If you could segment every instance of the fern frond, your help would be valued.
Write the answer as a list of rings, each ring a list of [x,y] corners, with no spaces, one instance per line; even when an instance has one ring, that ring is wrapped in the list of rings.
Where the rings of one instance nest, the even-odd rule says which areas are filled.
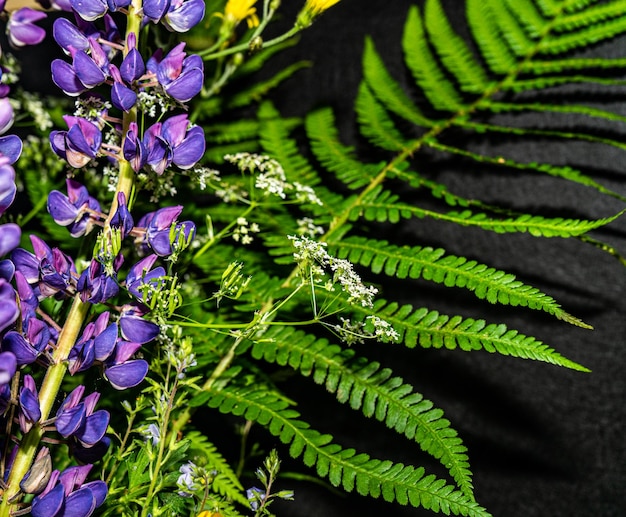
[[[467,288],[480,299],[485,299],[491,303],[498,303],[515,306],[521,306],[543,311],[567,322],[589,328],[586,324],[564,311],[556,301],[536,288],[523,283],[513,275],[466,258],[447,254],[442,248],[420,247],[398,247],[385,241],[352,236],[332,244],[333,251],[341,258],[346,258],[353,262],[369,268],[375,273],[381,273],[401,279],[408,278],[416,279],[421,278],[451,287]]]
[[[243,505],[248,506],[248,501],[244,494],[244,489],[236,474],[228,462],[219,451],[215,444],[209,441],[207,436],[197,431],[191,431],[186,434],[186,438],[190,440],[191,444],[190,451],[195,451],[204,458],[204,464],[208,470],[214,470],[218,473],[215,477],[211,486],[213,490],[231,500],[236,501]]]
[[[520,358],[540,361],[584,372],[590,372],[587,368],[564,357],[553,349],[531,336],[526,336],[513,329],[509,329],[503,324],[487,324],[483,319],[463,318],[459,316],[449,316],[424,308],[415,309],[410,305],[401,306],[394,302],[389,303],[384,300],[378,300],[373,309],[358,308],[357,312],[368,314],[377,314],[391,324],[400,335],[403,343],[409,348],[413,348],[417,345],[424,348],[446,348],[451,350],[459,348],[464,351],[484,350],[490,352]]]
[[[524,27],[529,36],[534,39],[539,38],[544,31],[549,21],[540,11],[539,9],[532,0],[506,0],[506,6]]]
[[[492,72],[499,75],[503,75],[513,69],[517,64],[517,59],[515,55],[501,39],[499,25],[498,21],[484,0],[466,0],[466,14],[469,26],[475,41],[480,50],[482,56]]]
[[[569,51],[586,47],[612,38],[626,32],[626,17],[623,16],[618,18],[609,20],[599,24],[586,26],[571,32],[559,35],[552,35],[545,38],[538,44],[538,51],[545,55],[552,55],[561,54]]]
[[[556,73],[574,70],[618,70],[626,67],[626,58],[563,58],[565,59],[543,60],[532,60],[520,64],[520,71],[523,73],[541,74]]]
[[[306,466],[315,467],[319,476],[328,478],[333,486],[341,486],[347,492],[357,491],[360,495],[377,498],[381,496],[388,502],[396,502],[441,512],[445,514],[466,515],[472,517],[488,517],[488,512],[465,494],[432,475],[426,475],[424,469],[392,462],[373,459],[365,453],[358,453],[353,449],[344,449],[333,442],[331,435],[319,433],[299,418],[300,414],[290,408],[286,400],[274,393],[260,390],[253,387],[239,387],[231,385],[218,392],[204,391],[191,400],[192,407],[203,405],[257,422],[266,427],[272,435],[277,436],[284,444],[290,444],[289,453],[294,458],[302,457]]]
[[[447,78],[434,56],[427,41],[421,16],[417,6],[412,6],[409,10],[404,29],[402,42],[405,55],[405,60],[415,80],[420,86],[433,107],[439,110],[455,112],[459,111],[464,105],[462,98]]]
[[[531,162],[527,163],[521,163],[501,156],[493,157],[480,154],[432,141],[427,144],[434,149],[444,152],[468,158],[479,163],[483,163],[520,170],[535,171],[593,188],[604,194],[626,201],[626,197],[605,187],[589,176],[584,174],[580,171],[567,166],[557,166],[544,163]],[[468,202],[465,206],[470,206]]]
[[[430,40],[447,71],[453,74],[462,91],[473,94],[481,94],[490,87],[491,82],[483,68],[476,60],[464,40],[459,37],[448,22],[446,14],[441,5],[439,0],[427,0],[425,5],[424,20]]]
[[[363,58],[363,72],[365,81],[376,97],[389,111],[413,124],[423,127],[430,127],[435,123],[424,116],[413,102],[404,92],[398,83],[388,72],[382,59],[376,50],[372,38],[366,37]]]
[[[611,223],[621,216],[626,210],[621,211],[610,217],[594,220],[569,219],[560,217],[552,218],[546,218],[538,215],[524,214],[511,218],[492,218],[483,213],[475,213],[470,211],[439,213],[397,201],[398,197],[379,188],[371,191],[351,213],[351,219],[356,220],[362,217],[367,220],[381,222],[398,222],[400,218],[427,217],[452,222],[464,226],[473,226],[498,233],[516,233],[521,232],[528,233],[536,237],[559,237],[563,238],[581,235]]]
[[[318,161],[328,170],[333,173],[350,189],[360,188],[368,184],[380,170],[380,166],[371,164],[363,164],[356,157],[351,147],[344,146],[339,140],[339,135],[334,122],[334,115],[329,107],[311,112],[305,119],[305,124],[307,135],[310,139],[311,149]]]
[[[381,368],[377,362],[369,362],[363,358],[355,358],[355,352],[350,349],[345,350],[327,341],[289,327],[272,328],[266,335],[272,343],[256,343],[252,351],[253,357],[296,369],[306,376],[312,376],[315,382],[325,386],[328,391],[335,394],[340,403],[349,403],[353,410],[361,410],[366,417],[374,417],[396,431],[419,443],[423,450],[439,460],[447,468],[460,489],[470,497],[473,489],[466,450],[456,431],[451,428],[448,420],[443,418],[440,410],[434,408],[432,403],[413,391],[413,387],[404,383],[401,378],[392,376],[391,369]]]
[[[532,79],[519,79],[517,78],[502,85],[502,89],[518,93],[536,90],[541,90],[564,85],[585,83],[611,87],[622,86],[626,85],[626,80],[609,78],[594,76],[587,76],[577,75],[575,76],[544,76]]]
[[[376,99],[365,82],[362,82],[359,88],[356,100],[355,106],[361,134],[365,137],[374,145],[388,151],[400,151],[408,147],[408,142],[396,128],[395,124],[381,104]]]
[[[614,0],[614,1],[597,5],[587,8],[583,11],[576,12],[557,18],[550,28],[556,32],[561,32],[572,31],[584,27],[592,25],[596,25],[607,20],[622,17],[626,11],[626,0]]]
[[[512,12],[509,10],[504,2],[500,0],[483,0],[492,13],[493,19],[497,20],[499,36],[506,44],[512,53],[520,59],[530,54],[535,45],[535,41],[527,34],[525,28]]]

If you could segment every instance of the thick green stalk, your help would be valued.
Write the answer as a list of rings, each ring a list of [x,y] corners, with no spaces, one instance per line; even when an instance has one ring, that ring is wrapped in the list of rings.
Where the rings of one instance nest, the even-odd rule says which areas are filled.
[[[74,301],[58,339],[56,348],[53,354],[53,363],[47,371],[40,389],[39,397],[41,412],[41,418],[40,422],[48,419],[54,402],[56,398],[67,369],[67,358],[79,335],[84,320],[91,304],[82,302],[79,295],[75,295]],[[22,439],[11,470],[0,508],[0,517],[9,517],[11,512],[11,501],[20,491],[19,484],[29,470],[43,434],[41,424],[37,423]]]

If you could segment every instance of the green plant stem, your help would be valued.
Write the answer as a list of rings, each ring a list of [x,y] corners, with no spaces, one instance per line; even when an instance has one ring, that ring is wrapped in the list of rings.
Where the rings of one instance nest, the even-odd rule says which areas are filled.
[[[41,413],[40,422],[46,421],[49,417],[52,406],[56,398],[67,369],[67,358],[78,337],[91,304],[82,302],[79,295],[76,295],[62,331],[59,336],[56,348],[52,357],[52,364],[48,369],[40,389],[39,398]],[[29,470],[43,434],[42,424],[36,423],[22,439],[16,456],[12,466],[0,508],[0,517],[9,517],[11,513],[11,501],[20,491],[19,484]]]
[[[207,53],[199,52],[199,55],[206,61],[212,60],[232,55],[237,53],[250,51],[250,41],[213,53]],[[301,29],[298,27],[294,26],[287,32],[277,37],[262,43],[262,48],[264,49],[278,44],[296,35]]]

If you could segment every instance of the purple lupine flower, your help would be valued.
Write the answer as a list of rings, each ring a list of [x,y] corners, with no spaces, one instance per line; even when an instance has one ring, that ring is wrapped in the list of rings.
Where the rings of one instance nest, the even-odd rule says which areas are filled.
[[[85,302],[98,303],[102,303],[117,295],[119,291],[119,287],[115,271],[111,274],[97,259],[92,259],[90,266],[81,273],[76,286],[81,298]],[[122,255],[118,255],[117,264],[121,265]]]
[[[3,386],[9,384],[15,373],[17,368],[17,362],[15,356],[10,352],[0,352],[0,386]]]
[[[186,114],[171,117],[163,122],[161,133],[162,138],[167,142],[172,151],[172,163],[181,169],[185,170],[191,168],[202,158],[205,148],[205,142],[204,133],[201,127],[197,126],[189,127],[189,123]]]
[[[51,64],[52,81],[68,96],[77,96],[86,91],[87,89],[78,78],[74,69],[73,66],[61,59],[54,59]]]
[[[127,290],[133,295],[141,301],[144,297],[143,291],[145,286],[151,285],[156,287],[160,283],[160,279],[166,276],[163,266],[159,266],[153,269],[152,268],[157,258],[155,253],[144,258],[130,268],[125,281]],[[149,293],[145,294],[149,299]]]
[[[11,13],[7,27],[7,31],[9,36],[9,41],[11,45],[18,48],[28,45],[34,45],[40,43],[45,37],[46,33],[44,29],[33,24],[48,17],[43,11],[31,9],[27,7],[23,7]]]
[[[32,234],[30,238],[33,245],[34,254],[20,248],[14,250],[11,257],[16,267],[24,276],[28,283],[37,285],[39,298],[46,298],[66,289],[73,283],[73,277],[77,275],[73,260],[57,248],[51,249],[43,240]]]
[[[85,483],[85,481],[93,465],[89,464],[81,466],[69,467],[61,473],[57,470],[53,471],[46,487],[43,492],[34,498],[32,502],[31,515],[35,517],[88,517],[105,501],[107,494],[107,484],[99,480]]]
[[[22,324],[22,332],[10,331],[5,335],[2,341],[2,350],[11,352],[15,355],[18,365],[32,364],[46,348],[50,340],[50,332],[47,324],[37,318],[31,317]]]
[[[180,102],[187,102],[201,91],[204,80],[203,62],[200,56],[194,54],[189,56],[184,52],[185,42],[181,42],[168,53],[163,59],[159,50],[148,63],[148,69],[156,74],[156,78],[167,94]]]
[[[79,384],[66,398],[57,412],[55,422],[56,430],[65,438],[71,438],[76,440],[85,447],[93,446],[102,440],[106,431],[110,418],[109,412],[105,410],[94,410],[101,394],[95,392],[83,398],[84,386]]]
[[[36,385],[33,377],[29,375],[25,375],[23,381],[23,385],[20,390],[19,401],[20,410],[18,420],[19,418],[20,429],[25,433],[29,431],[35,423],[39,421],[41,417],[41,412]]]
[[[94,213],[98,213],[102,210],[97,200],[90,196],[85,186],[69,178],[66,182],[68,195],[67,196],[56,190],[51,191],[48,197],[47,204],[48,211],[57,224],[68,227],[72,236],[77,237],[81,236],[90,232],[93,227]]]
[[[204,0],[172,0],[162,23],[170,30],[177,32],[186,32],[199,23],[203,19],[205,12],[205,4]]]
[[[91,322],[87,324],[80,337],[70,352],[68,359],[69,371],[73,375],[77,372],[83,371],[91,367],[96,360],[102,362],[110,357],[114,352],[118,334],[118,327],[117,323],[109,323],[109,318],[110,314],[108,311],[101,314],[95,322]]]
[[[63,117],[69,128],[69,131],[52,131],[50,135],[50,141],[52,149],[56,154],[65,159],[72,167],[79,168],[87,164],[96,157],[102,143],[102,134],[98,126],[84,118],[66,115]]]
[[[57,18],[53,25],[53,38],[62,49],[68,54],[70,53],[70,47],[76,50],[81,50],[86,51],[89,47],[89,42],[88,38],[98,34],[98,32],[93,24],[86,25],[80,28],[75,25],[66,18]]]
[[[143,140],[147,153],[146,163],[158,174],[162,174],[165,170],[172,163],[184,170],[193,167],[204,154],[205,142],[203,130],[198,126],[189,127],[189,123],[186,113],[169,118],[163,123],[158,122],[151,126],[145,133]]]
[[[182,223],[177,223],[177,218],[182,211],[183,206],[172,206],[163,208],[142,217],[138,223],[138,227],[146,228],[145,237],[145,243],[157,255],[165,257],[171,255],[175,249],[179,249],[185,246],[195,235],[195,224],[189,220]]]
[[[11,103],[8,98],[4,97],[5,98],[0,98],[0,134],[4,133],[12,126],[14,119],[14,112]]]
[[[130,122],[126,136],[123,143],[123,153],[124,157],[130,164],[133,170],[137,172],[142,169],[146,162],[147,156],[147,150],[143,142],[139,139],[138,132],[138,126],[136,122]]]

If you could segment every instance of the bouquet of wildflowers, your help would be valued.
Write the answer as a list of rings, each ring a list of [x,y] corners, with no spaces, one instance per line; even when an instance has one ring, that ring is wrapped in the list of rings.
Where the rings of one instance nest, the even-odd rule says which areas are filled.
[[[268,91],[306,64],[296,63],[267,80],[253,74],[339,0],[305,0],[285,32],[276,33],[271,22],[281,10],[280,0],[39,0],[34,6],[17,8],[0,2],[8,37],[0,68],[0,258],[0,516],[86,517],[94,513],[115,516],[269,516],[272,502],[293,499],[293,491],[280,487],[278,452],[248,443],[254,423],[265,427],[287,453],[344,490],[451,514],[487,517],[488,512],[475,501],[466,448],[441,411],[388,368],[361,355],[362,343],[489,350],[587,371],[536,339],[506,327],[384,300],[375,286],[363,280],[360,266],[404,280],[421,278],[469,291],[486,301],[540,310],[580,327],[589,326],[564,310],[553,298],[497,269],[429,247],[397,246],[377,237],[377,224],[397,223],[401,218],[430,217],[500,233],[525,232],[535,236],[577,237],[622,259],[616,249],[585,234],[617,219],[622,212],[595,221],[531,216],[459,196],[412,170],[411,157],[424,147],[515,170],[535,169],[587,185],[623,202],[624,198],[569,168],[520,163],[461,150],[437,140],[454,125],[483,133],[492,127],[467,122],[474,112],[507,110],[508,104],[490,102],[517,81],[521,64],[499,82],[480,81],[467,72],[470,52],[457,51],[437,0],[427,0],[425,20],[433,39],[437,59],[423,40],[420,14],[410,11],[405,42],[407,61],[437,113],[451,113],[448,120],[423,113],[390,77],[370,40],[366,47],[363,81],[356,107],[364,136],[387,158],[363,165],[337,137],[331,115],[322,109],[307,116],[304,125],[317,164],[307,162],[290,132],[303,121],[283,118],[265,98]],[[446,468],[441,479],[422,467],[376,459],[341,445],[303,420],[279,383],[295,373],[310,378],[347,405],[413,441]],[[49,40],[59,51],[48,67],[55,95],[40,97],[19,88],[20,62],[11,53]],[[227,458],[218,447],[215,430],[193,416],[212,410],[239,418],[240,456]],[[456,209],[440,213],[420,208],[391,192],[395,184],[429,193]],[[453,90],[437,66],[462,70],[459,93]],[[335,174],[339,188],[316,172],[316,166]],[[399,131],[409,122],[418,128],[407,138]],[[535,52],[518,58],[529,69]],[[544,76],[530,87],[543,87]]]

